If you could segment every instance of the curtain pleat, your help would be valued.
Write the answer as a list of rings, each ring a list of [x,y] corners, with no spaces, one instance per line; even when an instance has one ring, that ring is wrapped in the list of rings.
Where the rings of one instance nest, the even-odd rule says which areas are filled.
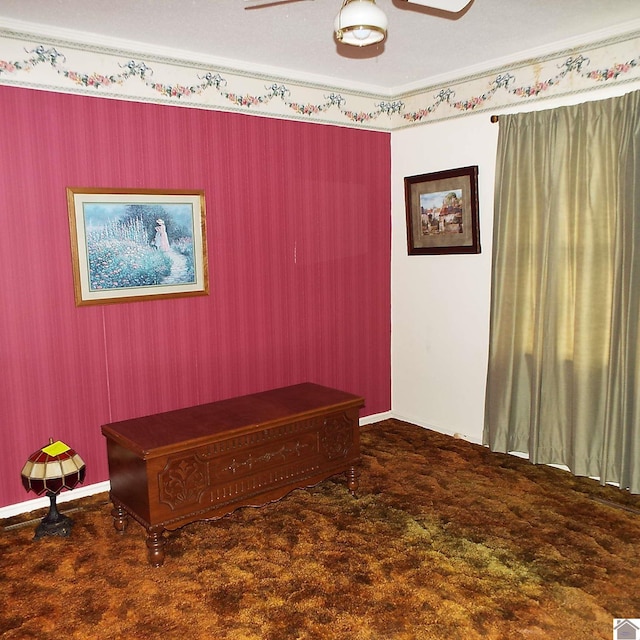
[[[638,332],[640,309],[640,232],[637,218],[640,213],[640,91],[619,98],[500,118],[496,181],[490,343],[485,416],[484,442],[495,450],[528,452],[531,462],[565,464],[576,474],[599,477],[602,482],[616,482],[640,494],[640,467],[637,463],[640,441],[640,416],[636,397],[640,382]]]

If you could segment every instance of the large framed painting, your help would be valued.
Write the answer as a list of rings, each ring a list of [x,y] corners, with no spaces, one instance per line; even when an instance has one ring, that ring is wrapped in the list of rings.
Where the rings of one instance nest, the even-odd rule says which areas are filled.
[[[205,198],[202,191],[80,188],[68,187],[67,192],[75,298],[76,306],[202,295],[208,295],[208,277],[205,214]]]
[[[413,176],[404,177],[408,251],[409,255],[440,254],[471,254],[480,253],[478,199],[478,166],[460,168]]]

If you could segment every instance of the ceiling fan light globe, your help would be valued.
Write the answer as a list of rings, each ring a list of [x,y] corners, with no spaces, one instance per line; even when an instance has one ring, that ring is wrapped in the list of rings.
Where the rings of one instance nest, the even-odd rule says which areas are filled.
[[[383,11],[376,6],[374,0],[346,0],[343,5],[335,20],[334,29],[336,39],[342,43],[354,46],[365,46],[381,42],[386,36],[386,31],[388,24],[387,18]]]
[[[364,35],[363,30],[352,30],[348,31],[344,31],[339,34],[336,34],[336,38],[342,43],[348,45],[362,47],[378,43],[384,40],[386,34],[375,31],[371,31],[365,38]],[[355,35],[357,31],[359,35]]]
[[[353,37],[359,40],[364,40],[370,37],[371,33],[371,30],[364,28],[353,29]]]

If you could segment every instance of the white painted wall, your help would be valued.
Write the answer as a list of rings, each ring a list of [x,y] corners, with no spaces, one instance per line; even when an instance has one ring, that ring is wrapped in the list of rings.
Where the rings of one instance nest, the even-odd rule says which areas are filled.
[[[392,132],[392,413],[394,417],[451,435],[458,434],[472,442],[481,442],[482,438],[488,345],[493,206],[496,150],[499,125],[491,123],[489,114],[485,112]],[[477,164],[479,168],[479,203],[481,255],[409,256],[407,252],[404,177]],[[618,95],[640,89],[640,82],[533,104],[522,110],[545,109]]]
[[[395,417],[450,434],[459,433],[474,441],[481,440],[488,340],[493,189],[498,128],[484,113],[394,132],[392,136],[392,409]],[[408,256],[407,247],[404,177],[477,164],[479,168],[478,185],[481,253],[470,255]]]

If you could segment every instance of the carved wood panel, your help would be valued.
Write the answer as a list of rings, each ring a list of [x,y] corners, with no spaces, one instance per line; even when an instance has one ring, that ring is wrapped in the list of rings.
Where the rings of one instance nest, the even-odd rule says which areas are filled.
[[[198,450],[169,457],[162,471],[158,474],[159,500],[173,511],[209,502],[213,504],[243,495],[250,495],[282,482],[313,475],[320,467],[318,456],[331,460],[347,458],[353,446],[353,421],[344,413],[324,418],[307,420],[224,440]]]

